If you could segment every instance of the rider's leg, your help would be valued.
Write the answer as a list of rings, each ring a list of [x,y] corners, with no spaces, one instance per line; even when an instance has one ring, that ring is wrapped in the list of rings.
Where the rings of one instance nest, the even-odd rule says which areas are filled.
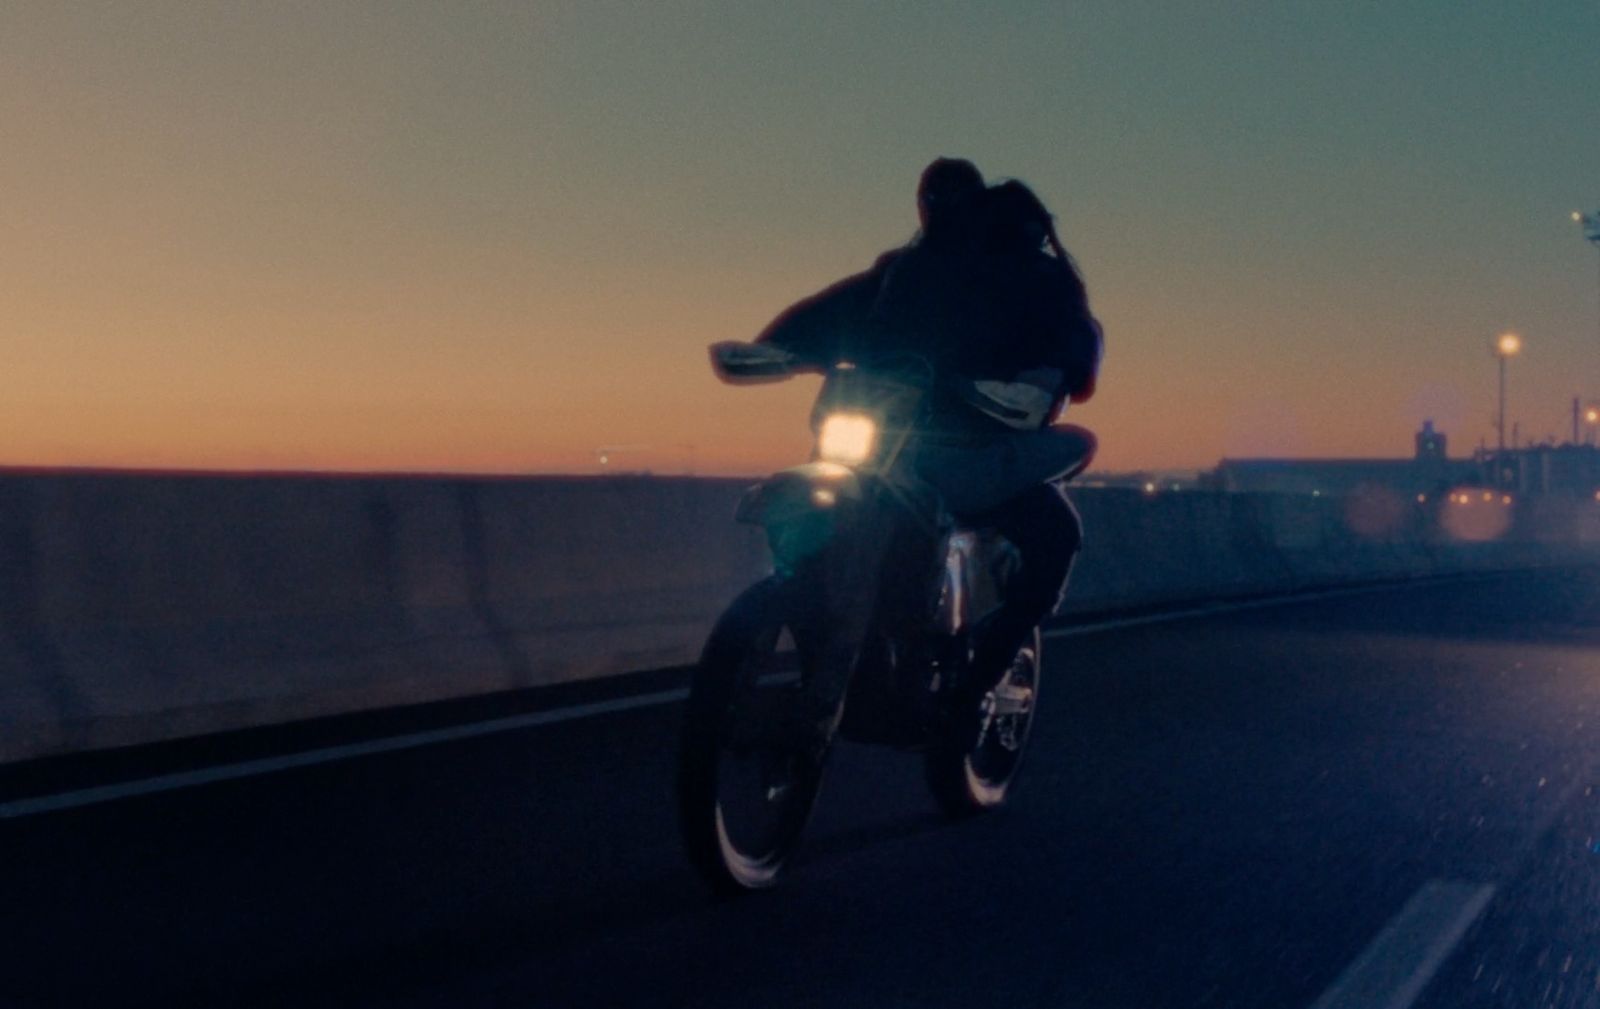
[[[1082,543],[1081,522],[1058,484],[1046,484],[1030,489],[982,516],[972,516],[976,523],[994,527],[1018,549],[1021,566],[1003,587],[1004,600],[979,626],[972,667],[971,690],[980,695],[998,683],[1036,627],[1060,605],[1074,558]]]

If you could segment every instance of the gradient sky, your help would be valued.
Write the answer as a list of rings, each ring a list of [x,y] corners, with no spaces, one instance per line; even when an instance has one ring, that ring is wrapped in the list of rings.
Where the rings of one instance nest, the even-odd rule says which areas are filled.
[[[751,389],[720,387],[706,367],[705,344],[752,335],[780,309],[911,236],[916,173],[934,155],[970,156],[990,175],[1028,180],[1055,210],[1109,337],[1099,396],[1072,416],[1101,434],[1103,468],[1210,466],[1225,454],[1402,455],[1425,416],[1450,433],[1456,455],[1492,434],[1495,382],[1488,340],[1508,326],[1527,340],[1511,371],[1511,414],[1532,437],[1566,433],[1572,395],[1600,397],[1600,289],[1596,255],[1568,214],[1600,205],[1600,4],[1581,2],[889,3],[64,3],[10,1],[0,12],[0,464],[519,472],[595,470],[599,446],[625,446],[615,464],[664,472],[753,472],[802,458],[811,381]]]

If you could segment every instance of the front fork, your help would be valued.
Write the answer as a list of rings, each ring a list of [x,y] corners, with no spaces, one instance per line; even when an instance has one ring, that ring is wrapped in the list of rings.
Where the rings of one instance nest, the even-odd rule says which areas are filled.
[[[825,546],[796,568],[790,577],[800,582],[798,596],[805,600],[796,631],[807,638],[804,686],[816,705],[832,708],[836,725],[871,624],[893,529],[894,514],[887,504],[870,493],[837,514],[834,532]]]

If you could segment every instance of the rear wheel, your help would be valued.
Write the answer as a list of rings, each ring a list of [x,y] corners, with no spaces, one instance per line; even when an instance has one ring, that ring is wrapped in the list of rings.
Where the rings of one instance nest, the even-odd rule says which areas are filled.
[[[957,712],[936,735],[926,754],[925,769],[928,783],[941,808],[953,818],[968,817],[1003,804],[1021,766],[1036,710],[1041,669],[1042,637],[1036,628],[999,684],[981,699],[978,712]]]
[[[807,746],[794,728],[805,711],[800,647],[794,627],[798,599],[792,584],[772,578],[751,586],[734,601],[713,630],[694,675],[680,749],[678,788],[680,827],[690,860],[717,892],[734,893],[773,886],[797,846],[819,790],[825,754],[820,746]]]

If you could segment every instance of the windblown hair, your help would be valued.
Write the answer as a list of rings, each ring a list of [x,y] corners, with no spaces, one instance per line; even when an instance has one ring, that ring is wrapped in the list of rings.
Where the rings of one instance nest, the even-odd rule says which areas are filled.
[[[1003,255],[1024,255],[1040,252],[1047,248],[1078,293],[1080,303],[1086,304],[1087,298],[1084,284],[1074,261],[1061,243],[1054,224],[1054,217],[1033,190],[1019,180],[1010,179],[990,187],[985,192],[981,215],[983,223],[982,240],[988,252]]]

